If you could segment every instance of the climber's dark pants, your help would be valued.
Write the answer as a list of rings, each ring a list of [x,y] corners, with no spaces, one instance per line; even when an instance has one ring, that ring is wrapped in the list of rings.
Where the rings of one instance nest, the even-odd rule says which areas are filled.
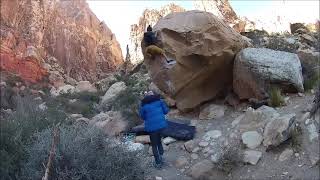
[[[155,160],[156,164],[161,164],[162,162],[162,157],[160,156],[162,156],[164,152],[163,147],[161,142],[161,138],[162,130],[164,129],[161,129],[156,131],[150,132],[149,133],[150,139],[153,153]]]

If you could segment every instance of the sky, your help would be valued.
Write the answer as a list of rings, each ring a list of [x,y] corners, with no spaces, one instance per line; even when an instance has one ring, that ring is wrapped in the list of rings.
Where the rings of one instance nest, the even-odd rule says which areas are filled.
[[[101,21],[105,21],[105,22],[115,35],[121,46],[124,57],[125,53],[126,45],[130,43],[129,39],[130,31],[130,24],[136,24],[143,11],[147,8],[158,9],[170,3],[173,3],[179,5],[187,10],[191,10],[194,9],[192,0],[181,1],[157,0],[132,1],[120,0],[116,1],[110,0],[87,0],[88,4],[91,9]],[[229,0],[230,4],[237,14],[239,16],[245,16],[251,19],[258,19],[264,21],[271,19],[277,14],[284,16],[291,21],[299,22],[315,22],[316,19],[319,19],[319,0],[261,0],[257,1],[249,0]],[[286,6],[284,8],[284,2]]]

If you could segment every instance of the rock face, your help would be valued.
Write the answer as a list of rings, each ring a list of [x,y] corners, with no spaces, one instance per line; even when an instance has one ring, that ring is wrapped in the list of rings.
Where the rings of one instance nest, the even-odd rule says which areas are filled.
[[[177,61],[168,66],[164,60],[164,57],[158,56],[154,59],[145,56],[145,63],[149,71],[149,73],[153,81],[160,89],[171,97],[176,101],[179,110],[186,111],[195,107],[202,103],[215,97],[222,92],[232,84],[232,77],[233,61],[235,54],[243,48],[248,46],[247,42],[242,39],[241,35],[237,33],[222,21],[210,13],[195,10],[185,12],[170,14],[158,21],[154,28],[157,33],[157,37],[159,41],[159,45],[164,51],[167,58]],[[144,42],[142,42],[142,49],[144,53]]]
[[[85,0],[67,1],[51,1],[47,0],[35,1],[3,0],[1,4],[1,70],[17,74],[23,79],[30,82],[35,82],[39,81],[48,73],[48,69],[58,66],[62,66],[62,75],[69,76],[79,81],[84,80],[94,81],[104,76],[109,72],[114,71],[123,61],[120,47],[114,35],[104,22],[100,22],[96,16],[91,11]],[[49,62],[52,57],[57,60],[55,62]],[[43,68],[45,61],[50,65]]]
[[[231,27],[233,27],[236,31],[241,32],[246,31],[250,26],[252,27],[253,25],[254,28],[254,23],[249,21],[248,19],[244,17],[242,18],[238,17],[236,13],[229,2],[229,0],[196,0],[198,1],[194,1],[194,5],[195,9],[212,13],[213,14],[218,17],[224,21]]]
[[[221,19],[229,23],[233,23],[237,21],[238,19],[237,15],[231,6],[228,0],[199,0],[201,1],[196,1],[194,2],[195,8],[201,10],[212,13]]]
[[[286,52],[276,51],[264,48],[246,48],[240,52],[237,56],[235,60],[233,76],[233,84],[234,90],[238,95],[240,99],[244,99],[255,98],[259,100],[266,99],[264,98],[268,97],[267,93],[271,85],[275,85],[280,86],[283,90],[288,91],[293,91],[304,92],[302,70],[299,58],[296,54]]]

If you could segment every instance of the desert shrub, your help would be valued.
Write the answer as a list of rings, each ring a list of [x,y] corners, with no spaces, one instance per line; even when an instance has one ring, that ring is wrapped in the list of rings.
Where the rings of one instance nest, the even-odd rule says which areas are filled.
[[[232,170],[233,169],[242,163],[243,155],[240,153],[241,145],[240,141],[239,141],[235,139],[230,139],[231,143],[230,141],[229,145],[228,145],[220,147],[218,153],[220,154],[218,159],[216,163],[215,164],[217,169],[226,173],[230,173]]]
[[[65,121],[66,117],[65,113],[57,107],[49,108],[43,111],[39,109],[37,104],[33,100],[33,98],[29,96],[23,97],[17,96],[17,106],[13,109],[17,110],[13,114],[6,118],[1,120],[0,152],[0,176],[6,179],[16,179],[19,174],[21,166],[21,162],[26,156],[24,146],[29,143],[33,134],[51,126],[58,123],[62,123]]]
[[[291,135],[290,144],[295,152],[300,152],[302,150],[303,138],[302,134],[302,130],[301,126],[297,126],[292,130]]]
[[[79,126],[63,126],[59,127],[60,131],[60,138],[50,175],[52,179],[74,179],[89,180],[93,179],[124,180],[140,180],[144,179],[144,171],[141,163],[140,154],[132,152],[128,152],[125,147],[115,144],[112,140],[105,137],[103,133],[93,127],[90,127],[78,125]],[[22,176],[23,179],[40,179],[44,174],[45,169],[42,165],[47,163],[52,141],[52,129],[48,129],[35,134],[35,142],[26,148],[29,155],[24,165]]]
[[[147,90],[149,82],[148,81],[144,81],[139,79],[140,77],[136,75],[137,76],[133,75],[134,76],[126,77],[127,78],[122,77],[118,77],[117,76],[118,80],[123,81],[127,85],[127,89],[125,91],[121,92],[119,96],[115,99],[112,105],[112,110],[119,111],[120,111],[125,118],[129,121],[129,125],[132,126],[136,125],[140,123],[139,113],[140,101],[142,98],[142,94],[140,93],[146,90]]]
[[[271,87],[270,90],[269,94],[270,100],[270,105],[273,107],[278,107],[284,104],[284,99],[282,95],[281,94],[281,89],[280,89],[277,87]]]

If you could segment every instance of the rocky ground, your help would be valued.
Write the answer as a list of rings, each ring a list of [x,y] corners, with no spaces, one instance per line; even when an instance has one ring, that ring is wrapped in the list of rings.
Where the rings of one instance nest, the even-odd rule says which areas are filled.
[[[318,158],[319,149],[314,152],[309,152],[311,145],[308,138],[311,134],[307,129],[311,124],[315,124],[318,128],[319,120],[311,120],[304,117],[306,111],[310,106],[314,95],[310,93],[306,93],[306,95],[301,97],[294,94],[288,95],[288,100],[287,105],[276,109],[277,113],[284,114],[296,113],[296,124],[303,130],[300,135],[301,139],[297,140],[293,137],[270,149],[258,144],[254,151],[262,152],[257,159],[258,163],[254,164],[246,163],[243,156],[236,157],[239,152],[248,149],[241,139],[241,136],[233,137],[237,140],[231,140],[230,134],[236,132],[238,128],[235,126],[237,119],[245,114],[246,105],[235,109],[234,108],[222,105],[225,109],[224,115],[216,119],[200,120],[196,113],[178,116],[172,115],[176,118],[187,119],[196,126],[197,130],[195,138],[191,141],[185,142],[179,141],[171,143],[166,146],[165,158],[166,163],[162,170],[151,169],[150,174],[150,179],[157,177],[164,180],[176,180],[181,179],[186,180],[199,177],[201,176],[206,179],[320,179],[319,169],[319,165],[312,164],[311,159]],[[214,154],[221,152],[222,145],[233,146],[241,149],[237,150],[227,151],[234,154],[225,155],[224,159],[215,158]],[[223,165],[219,168],[219,161],[227,161],[231,158],[231,168]],[[204,138],[208,132],[213,132],[212,139],[208,141]],[[151,167],[153,158],[149,149],[149,157],[148,162]],[[314,142],[319,148],[319,141]],[[315,132],[317,137],[318,140],[318,133]],[[237,141],[241,143],[239,147]]]

